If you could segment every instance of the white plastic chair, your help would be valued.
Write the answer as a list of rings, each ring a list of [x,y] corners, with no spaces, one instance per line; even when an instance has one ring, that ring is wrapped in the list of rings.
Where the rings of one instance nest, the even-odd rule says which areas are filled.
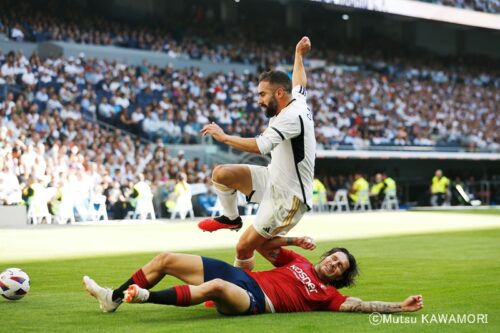
[[[89,213],[89,217],[91,221],[100,221],[102,217],[106,222],[108,218],[106,207],[106,196],[102,195],[93,195],[90,201]]]
[[[247,197],[242,192],[238,191],[237,194],[237,201],[238,207],[242,207],[243,210],[245,215],[253,215],[253,211],[257,209],[259,205],[260,204],[249,202],[247,201]],[[218,215],[222,215],[222,208],[221,210],[221,214]]]
[[[177,215],[178,215],[180,219],[185,219],[188,214],[190,215],[190,218],[194,218],[193,206],[192,205],[191,199],[192,197],[191,192],[187,192],[182,194],[177,198],[175,206],[171,214],[171,219],[175,219]]]
[[[59,204],[58,210],[55,219],[59,224],[65,224],[69,221],[71,223],[75,223],[74,204],[74,199],[73,195],[68,187],[64,186],[61,190],[62,194],[61,202]]]
[[[137,199],[135,210],[132,215],[132,219],[137,219],[144,220],[148,218],[148,215],[152,220],[156,219],[153,202],[153,196],[152,194],[150,195],[144,195]]]
[[[245,206],[245,215],[254,215],[254,211],[257,211],[259,204],[255,203],[247,203]]]
[[[219,199],[218,197],[213,207],[209,207],[208,209],[211,213],[211,217],[215,217],[223,214],[223,208],[221,203]]]
[[[258,209],[259,204],[255,203],[249,203],[246,201],[246,197],[242,193],[241,196],[239,191],[238,194],[238,206],[240,206],[244,208],[244,214],[247,215],[253,215],[254,210]],[[211,213],[211,217],[219,216],[223,214],[223,207],[218,197],[215,204],[213,207],[209,207],[208,209]]]
[[[63,198],[59,206],[57,213],[56,218],[59,224],[64,224],[68,222],[68,219],[71,223],[75,223],[74,208],[73,204],[71,200],[66,200]]]
[[[386,210],[397,210],[399,209],[399,205],[396,193],[396,190],[390,190],[386,192],[384,200],[381,206],[381,209]]]
[[[313,197],[313,203],[312,210],[315,212],[323,212],[328,211],[329,203],[327,202],[326,193],[327,192],[320,192],[318,195],[317,201],[315,203],[314,196]]]
[[[349,204],[347,196],[348,191],[344,189],[342,190],[337,190],[335,194],[334,199],[333,201],[328,202],[328,204],[330,211],[341,211],[345,208],[346,211],[350,211]]]
[[[358,199],[354,206],[354,211],[360,210],[361,211],[368,211],[372,210],[370,201],[369,197],[369,193],[368,189],[366,190],[360,191],[358,195]]]
[[[28,209],[27,218],[28,216],[28,223],[35,224],[41,223],[45,217],[47,223],[52,223],[52,217],[48,209],[48,203],[46,194],[46,190],[41,186],[36,189],[36,195],[33,197]]]

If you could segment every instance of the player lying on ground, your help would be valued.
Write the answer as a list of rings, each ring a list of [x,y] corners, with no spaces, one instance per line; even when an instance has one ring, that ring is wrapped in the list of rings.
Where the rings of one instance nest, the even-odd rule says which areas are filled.
[[[316,246],[309,237],[291,238],[276,237],[268,245],[267,251],[264,251],[266,258],[277,267],[268,271],[256,272],[245,271],[218,260],[195,255],[168,253],[162,253],[139,270],[119,288],[114,290],[101,287],[93,280],[87,276],[83,276],[83,282],[88,292],[98,299],[102,312],[114,312],[123,301],[130,303],[150,303],[181,306],[189,306],[199,304],[208,300],[213,300],[219,312],[226,315],[241,315],[277,312],[332,311],[355,312],[377,312],[384,313],[417,311],[423,307],[423,300],[421,295],[411,296],[401,302],[392,303],[386,302],[367,302],[357,298],[342,295],[336,289],[353,285],[358,272],[355,258],[345,248],[334,248],[323,254],[321,261],[315,265],[295,252],[281,248],[286,245],[293,245],[312,250]],[[148,291],[166,275],[172,275],[187,284],[160,291]]]

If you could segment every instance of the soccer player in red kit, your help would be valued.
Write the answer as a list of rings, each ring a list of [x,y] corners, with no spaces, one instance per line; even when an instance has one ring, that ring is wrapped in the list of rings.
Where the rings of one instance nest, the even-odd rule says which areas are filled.
[[[88,276],[84,276],[83,282],[88,292],[99,301],[101,310],[105,312],[114,312],[123,301],[130,303],[150,303],[181,306],[190,306],[213,300],[219,313],[227,315],[243,315],[278,312],[335,311],[369,313],[373,312],[386,313],[416,311],[422,308],[423,300],[421,295],[410,296],[402,302],[369,302],[341,294],[337,289],[352,286],[358,272],[355,257],[346,248],[334,248],[324,254],[321,261],[317,264],[312,263],[304,257],[281,246],[293,245],[312,250],[316,246],[309,237],[276,237],[267,243],[264,255],[276,268],[261,272],[250,272],[232,266],[220,260],[194,255],[167,253],[160,254],[139,270],[121,286],[114,290],[101,287]],[[171,275],[185,282],[186,284],[160,291],[148,291],[166,275]]]
[[[323,255],[324,261],[319,264],[315,265],[301,255],[286,249],[282,249],[275,254],[272,261],[276,268],[270,271],[256,272],[249,272],[250,276],[257,282],[267,297],[272,312],[302,312],[327,310],[338,311],[341,304],[346,300],[346,296],[339,293],[337,289],[350,284],[356,274],[356,268],[347,273],[348,278],[342,278],[337,281],[330,281],[329,275],[342,273],[355,265],[354,258],[346,249],[334,248]]]

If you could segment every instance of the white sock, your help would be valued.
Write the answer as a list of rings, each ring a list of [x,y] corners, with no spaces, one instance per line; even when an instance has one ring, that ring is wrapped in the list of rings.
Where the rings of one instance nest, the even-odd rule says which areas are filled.
[[[214,188],[223,208],[223,215],[232,220],[236,219],[239,216],[237,202],[237,195],[236,190],[230,188],[222,184],[217,183],[213,181]]]
[[[252,258],[246,259],[238,259],[236,256],[233,266],[234,266],[238,268],[244,269],[249,271],[253,270],[255,263],[255,256],[250,257]]]

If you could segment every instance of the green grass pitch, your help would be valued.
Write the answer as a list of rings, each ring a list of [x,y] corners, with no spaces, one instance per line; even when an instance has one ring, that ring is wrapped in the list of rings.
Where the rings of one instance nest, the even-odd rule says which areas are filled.
[[[382,324],[378,326],[371,325],[367,314],[321,313],[269,314],[247,317],[224,317],[202,306],[183,308],[155,305],[122,305],[114,314],[104,314],[99,311],[97,302],[84,291],[81,282],[82,275],[87,274],[104,286],[118,286],[138,268],[151,259],[154,253],[110,257],[24,263],[19,265],[13,262],[0,263],[0,269],[18,265],[30,275],[32,283],[30,293],[20,301],[8,301],[0,298],[0,332],[205,332],[255,332],[259,333],[276,332],[494,332],[500,332],[500,229],[432,234],[320,243],[315,252],[301,252],[314,261],[324,251],[335,245],[344,246],[356,254],[362,273],[355,288],[340,290],[345,294],[369,300],[399,301],[411,294],[421,293],[424,297],[425,308],[420,312],[403,315],[417,318],[417,324]],[[488,314],[488,324],[441,324],[420,322],[421,314],[481,314]],[[203,255],[219,258],[232,263],[233,249],[205,251]],[[154,289],[162,289],[178,283],[172,279],[165,279]],[[271,268],[260,256],[257,260],[257,270]]]

